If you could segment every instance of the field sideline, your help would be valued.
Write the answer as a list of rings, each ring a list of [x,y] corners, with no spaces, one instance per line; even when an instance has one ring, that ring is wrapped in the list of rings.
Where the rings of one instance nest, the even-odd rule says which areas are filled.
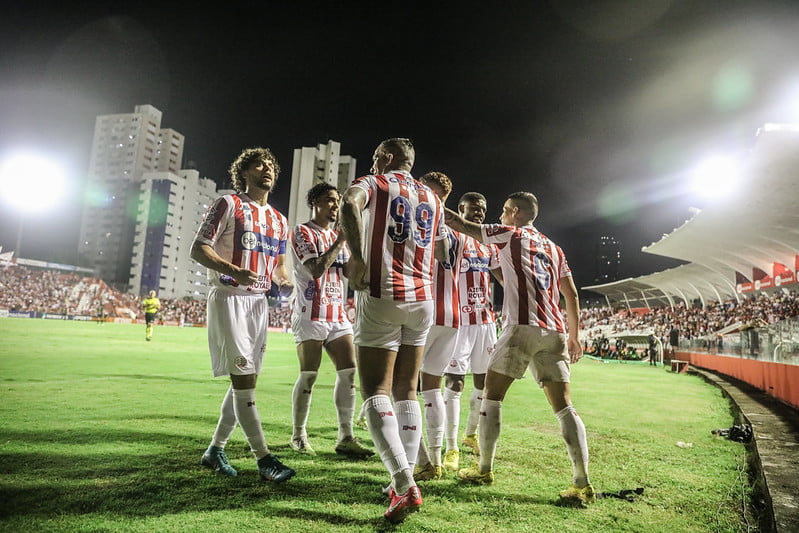
[[[264,369],[258,384],[258,404],[267,440],[274,453],[299,472],[293,480],[277,486],[261,482],[239,428],[226,448],[232,463],[240,472],[239,478],[222,478],[197,464],[211,436],[227,381],[210,377],[205,328],[156,327],[153,342],[144,342],[144,325],[103,324],[34,319],[0,318],[2,401],[0,411],[0,531],[242,531],[299,532],[410,531],[571,532],[592,531],[669,532],[746,531],[758,522],[746,510],[750,492],[745,470],[746,454],[743,445],[711,436],[711,430],[733,425],[729,404],[720,391],[699,378],[641,365],[617,365],[585,360],[573,367],[573,401],[588,430],[592,480],[598,491],[612,492],[643,487],[645,492],[632,502],[615,498],[602,499],[586,510],[555,506],[557,493],[569,483],[571,469],[557,422],[536,384],[529,377],[513,385],[503,406],[503,430],[498,447],[494,486],[478,487],[462,484],[451,473],[443,480],[421,484],[424,508],[398,527],[385,524],[381,516],[387,504],[379,489],[389,478],[378,458],[353,462],[334,455],[336,426],[332,395],[334,371],[325,358],[315,389],[308,429],[317,457],[294,455],[287,443],[291,435],[291,392],[298,368],[291,335],[270,332]],[[474,457],[462,449],[461,462],[466,466]],[[356,428],[356,435],[371,445],[368,433]],[[462,401],[464,423],[469,401]]]

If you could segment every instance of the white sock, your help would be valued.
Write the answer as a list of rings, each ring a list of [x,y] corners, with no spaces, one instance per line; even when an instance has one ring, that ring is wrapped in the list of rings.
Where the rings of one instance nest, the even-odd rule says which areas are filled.
[[[418,401],[414,400],[403,400],[394,402],[400,439],[404,447],[410,468],[413,470],[420,446],[422,433],[422,418],[421,407]]]
[[[233,389],[231,384],[223,399],[220,410],[220,417],[211,441],[211,445],[220,448],[224,448],[229,438],[236,427],[237,423],[233,402]]]
[[[588,474],[588,466],[589,460],[586,431],[584,424],[579,416],[573,406],[570,405],[555,414],[559,421],[562,435],[565,441],[569,456],[573,466],[573,483],[579,487],[584,487],[589,483]]]
[[[426,431],[428,439],[428,451],[432,465],[441,465],[441,450],[443,442],[443,438],[445,421],[445,408],[442,393],[440,389],[435,389],[422,392],[423,400],[425,407],[425,417]]]
[[[445,429],[446,451],[454,450],[458,450],[458,436],[460,417],[460,399],[462,393],[445,387],[443,394],[443,398],[445,405],[445,412],[446,418]]]
[[[338,442],[353,436],[353,419],[356,397],[356,390],[354,380],[356,371],[354,367],[337,371],[333,394],[337,413],[339,427],[338,438]]]
[[[233,403],[236,417],[244,433],[246,439],[256,459],[260,459],[270,453],[266,443],[255,401],[255,389],[233,389]]]
[[[480,449],[479,465],[482,472],[487,472],[493,470],[493,462],[496,451],[497,442],[501,431],[502,415],[502,401],[489,400],[484,398],[479,411],[480,418],[479,423],[479,435],[478,437]]]
[[[385,395],[377,395],[364,400],[364,410],[370,435],[384,465],[387,469],[392,478],[392,483],[397,493],[402,494],[414,485],[412,471],[409,467],[405,451],[399,436],[396,417],[389,397]]]
[[[298,376],[293,389],[292,398],[293,428],[292,439],[296,438],[307,437],[306,426],[311,404],[313,386],[319,373],[315,371],[301,371]]]
[[[483,389],[473,389],[471,393],[469,405],[470,407],[465,429],[465,435],[474,435],[477,431],[479,419],[479,414],[482,401]]]

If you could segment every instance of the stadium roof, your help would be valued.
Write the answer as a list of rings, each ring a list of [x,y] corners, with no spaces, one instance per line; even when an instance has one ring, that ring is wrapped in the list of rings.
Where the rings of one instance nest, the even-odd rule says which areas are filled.
[[[746,181],[734,195],[702,210],[684,224],[654,243],[641,249],[645,252],[688,261],[687,265],[644,276],[582,288],[604,295],[611,302],[624,302],[630,306],[673,305],[675,300],[690,301],[699,298],[702,302],[738,298],[736,272],[751,279],[754,267],[771,276],[775,262],[795,270],[799,252],[799,128],[766,125],[760,132],[744,173]]]

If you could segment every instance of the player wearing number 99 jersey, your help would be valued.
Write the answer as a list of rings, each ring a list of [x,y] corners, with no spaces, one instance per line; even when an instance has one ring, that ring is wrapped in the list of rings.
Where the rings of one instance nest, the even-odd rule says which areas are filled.
[[[443,239],[447,235],[439,199],[429,188],[413,178],[409,172],[398,170],[382,175],[369,175],[356,179],[350,187],[361,188],[368,195],[366,210],[363,214],[365,234],[364,238],[365,248],[364,258],[369,265],[369,293],[372,297],[392,299],[398,301],[424,301],[433,299],[434,239]]]
[[[352,253],[348,274],[350,285],[356,292],[355,342],[358,354],[357,361],[364,404],[363,410],[373,442],[391,478],[391,485],[386,489],[391,502],[384,516],[391,522],[401,521],[407,513],[419,510],[422,504],[421,494],[413,478],[412,464],[418,451],[421,434],[421,410],[416,394],[420,366],[427,334],[433,320],[433,271],[436,259],[445,260],[448,254],[448,231],[444,225],[442,204],[431,190],[410,175],[416,152],[409,139],[393,138],[381,142],[374,152],[372,174],[356,179],[344,194],[341,210],[341,225]]]

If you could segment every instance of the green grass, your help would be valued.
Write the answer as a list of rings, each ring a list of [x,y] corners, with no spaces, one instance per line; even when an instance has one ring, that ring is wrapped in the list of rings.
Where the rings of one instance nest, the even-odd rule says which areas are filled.
[[[385,524],[381,516],[386,504],[379,489],[389,478],[378,458],[352,462],[334,455],[336,425],[332,394],[334,372],[328,359],[324,361],[315,390],[308,430],[317,457],[297,456],[286,445],[291,433],[291,392],[298,368],[291,336],[270,333],[264,369],[258,384],[258,403],[268,443],[277,455],[299,472],[295,478],[279,486],[261,482],[239,428],[226,448],[232,463],[241,473],[236,479],[222,478],[197,464],[213,432],[227,381],[210,377],[205,328],[156,327],[154,342],[144,343],[144,326],[0,318],[0,531],[55,531],[108,532],[199,531],[338,532],[371,531],[465,532],[574,531],[690,532],[746,530],[745,500],[749,493],[743,445],[711,436],[710,430],[733,425],[730,407],[719,391],[699,378],[644,366],[605,364],[586,360],[573,367],[573,400],[588,429],[592,480],[599,491],[645,488],[635,502],[604,498],[586,510],[555,506],[557,493],[570,481],[571,469],[556,419],[532,378],[514,383],[503,406],[503,427],[495,465],[496,483],[487,487],[464,486],[451,475],[442,481],[422,484],[424,508],[398,527]],[[356,434],[369,443],[368,433],[356,429]],[[677,440],[694,444],[689,448],[676,447]],[[462,401],[464,423],[469,402]],[[462,450],[462,464],[472,459]]]

